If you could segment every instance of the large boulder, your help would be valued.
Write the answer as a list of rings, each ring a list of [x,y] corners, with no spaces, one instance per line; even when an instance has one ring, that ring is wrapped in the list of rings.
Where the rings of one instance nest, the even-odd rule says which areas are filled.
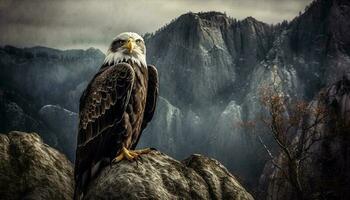
[[[199,155],[193,155],[184,161],[180,162],[164,154],[157,151],[153,151],[150,153],[142,156],[141,160],[133,162],[123,161],[104,168],[100,173],[97,178],[90,183],[85,199],[222,199],[253,200],[253,197],[246,191],[232,174],[216,160]],[[43,143],[38,134],[14,131],[7,134],[0,134],[0,193],[1,199],[6,199],[10,200],[15,199],[58,199],[72,199],[74,190],[73,168],[71,163],[63,154]]]
[[[67,200],[72,199],[74,186],[73,173],[73,169],[72,165],[65,156],[56,150],[43,143],[40,137],[35,133],[26,133],[15,131],[5,134],[0,134],[0,195],[1,199],[11,200],[14,199],[39,200],[53,199],[60,200]]]
[[[221,165],[218,161],[199,155],[193,155],[184,161],[180,162],[164,154],[157,151],[152,151],[151,153],[144,155],[140,161],[131,163],[127,161],[122,161],[117,164],[113,164],[104,168],[96,179],[90,183],[85,199],[126,199],[130,200],[135,199],[221,199],[252,200],[253,198],[241,185],[233,175],[228,172],[226,168]]]

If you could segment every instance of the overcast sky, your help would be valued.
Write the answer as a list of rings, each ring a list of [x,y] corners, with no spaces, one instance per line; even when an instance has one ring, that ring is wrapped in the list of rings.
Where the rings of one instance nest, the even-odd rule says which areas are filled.
[[[261,21],[268,23],[277,23],[284,19],[291,20],[313,0],[103,0],[0,0],[0,45],[10,44],[17,46],[33,46],[37,45],[46,46],[63,49],[76,48],[84,48],[93,47],[105,50],[114,36],[121,32],[128,31],[133,31],[143,34],[147,32],[153,32],[171,20],[189,11],[195,12],[204,11],[221,11],[234,18],[243,19],[248,16],[252,16]]]

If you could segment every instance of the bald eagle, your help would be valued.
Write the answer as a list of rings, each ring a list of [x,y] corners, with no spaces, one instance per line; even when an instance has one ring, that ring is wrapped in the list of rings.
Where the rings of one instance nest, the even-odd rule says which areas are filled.
[[[146,61],[146,49],[143,38],[136,33],[126,32],[118,35],[111,44],[108,50],[103,64],[99,71],[93,78],[83,93],[80,100],[79,115],[79,127],[76,153],[75,170],[75,175],[76,185],[74,199],[80,199],[83,197],[87,184],[94,178],[101,168],[113,162],[118,162],[124,159],[132,161],[138,158],[141,154],[148,153],[151,149],[135,150],[143,130],[152,118],[154,113],[158,95],[158,74],[155,66],[147,66]]]

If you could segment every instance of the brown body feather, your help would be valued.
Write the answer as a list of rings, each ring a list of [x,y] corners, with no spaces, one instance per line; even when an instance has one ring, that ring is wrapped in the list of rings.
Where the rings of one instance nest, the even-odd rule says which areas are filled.
[[[80,102],[78,144],[76,153],[75,172],[76,187],[75,194],[75,199],[79,199],[81,195],[90,181],[102,167],[108,164],[120,151],[123,146],[130,150],[135,148],[143,130],[152,118],[155,108],[158,95],[158,76],[156,68],[152,66],[144,67],[140,67],[135,64],[120,63],[112,66],[103,66],[100,70],[94,77],[82,95]]]

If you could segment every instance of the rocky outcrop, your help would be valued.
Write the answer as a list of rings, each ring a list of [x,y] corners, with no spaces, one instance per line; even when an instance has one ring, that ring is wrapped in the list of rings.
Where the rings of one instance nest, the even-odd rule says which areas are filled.
[[[217,161],[200,155],[193,155],[184,161],[180,162],[158,151],[153,151],[150,153],[142,156],[140,160],[132,162],[124,161],[105,167],[94,180],[90,184],[85,199],[153,199],[221,199],[244,200],[253,200],[252,196],[247,192],[233,175],[228,172],[228,170]],[[0,134],[0,193],[1,199],[12,200],[18,199],[41,200],[51,199],[64,200],[68,200],[73,198],[74,185],[73,170],[72,165],[65,156],[56,150],[43,143],[40,137],[35,133],[27,133],[15,131],[5,134]]]
[[[12,200],[20,199],[37,200],[55,199],[60,200],[67,200],[72,199],[74,183],[73,176],[73,169],[72,165],[65,156],[56,150],[43,143],[40,137],[35,133],[26,133],[14,131],[5,135],[0,133],[0,193],[1,199]]]
[[[38,115],[38,108],[36,104],[35,100],[27,96],[24,96],[18,91],[5,88],[2,86],[0,86],[0,133],[6,133],[13,130],[29,132],[36,132],[40,133],[45,142],[49,144],[54,147],[57,147],[58,144],[56,134],[51,131],[40,118]]]
[[[181,162],[175,160],[157,151],[152,151],[151,153],[144,155],[140,161],[131,163],[127,161],[123,161],[106,168],[102,170],[100,174],[89,186],[89,190],[85,196],[85,199],[126,199],[130,200],[137,199],[207,199],[222,199],[245,200],[253,200],[252,196],[243,188],[234,176],[227,171],[218,161],[199,155],[193,155],[187,159]]]

